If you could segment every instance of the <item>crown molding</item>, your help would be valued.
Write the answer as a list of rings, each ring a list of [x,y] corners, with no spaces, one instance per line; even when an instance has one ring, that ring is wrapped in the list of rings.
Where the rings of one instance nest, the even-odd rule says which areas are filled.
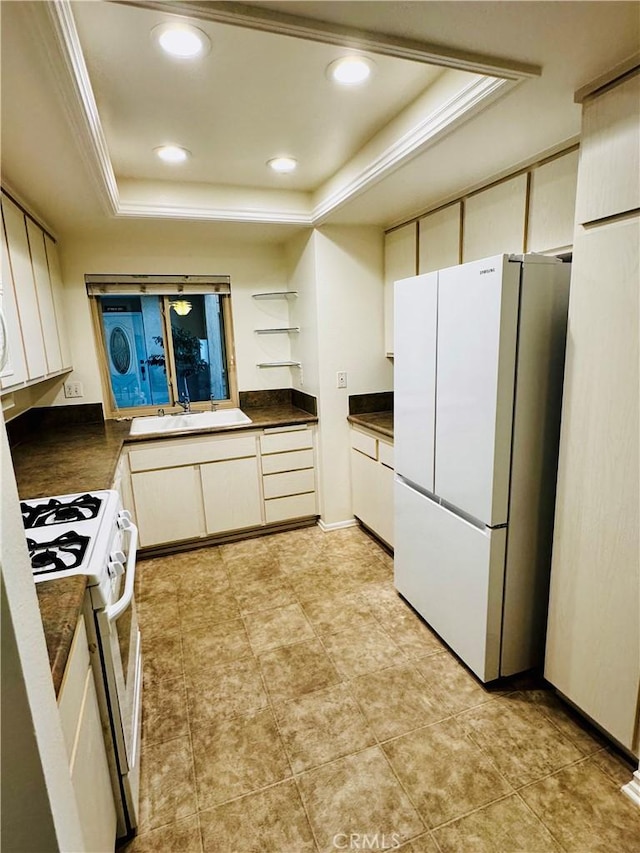
[[[308,227],[321,224],[328,215],[390,174],[467,118],[482,104],[515,86],[524,74],[519,72],[516,79],[495,76],[475,78],[459,92],[422,120],[359,170],[357,174],[308,211],[293,211],[285,209],[147,202],[121,198],[69,0],[57,0],[33,5],[45,9],[49,25],[45,26],[41,15],[36,15],[40,32],[63,95],[68,115],[104,207],[109,216],[132,218],[152,218],[295,225]],[[315,22],[276,14],[266,14],[266,10],[234,3],[201,3],[181,2],[178,7],[189,14],[238,26],[253,26],[255,12],[264,13],[265,30],[281,32],[283,26],[289,27],[286,34],[315,39]],[[178,4],[157,0],[139,3],[135,0],[114,0],[128,5],[174,12]],[[389,51],[388,55],[402,56],[416,60],[415,56]],[[420,61],[434,62],[432,58],[427,59],[422,44]],[[298,34],[296,27],[305,27],[306,36]],[[336,41],[327,29],[325,41]],[[461,62],[449,63],[451,67],[461,68]]]
[[[357,49],[383,55],[471,72],[517,80],[541,75],[542,70],[540,66],[468,51],[459,50],[421,41],[385,35],[377,32],[333,24],[319,20],[272,10],[239,2],[194,2],[190,0],[183,0],[179,3],[168,0],[109,0],[120,4],[140,7],[191,18],[236,26],[334,45],[350,49]]]
[[[204,220],[231,222],[240,222],[270,224],[281,224],[305,226],[311,227],[313,223],[311,215],[302,213],[273,210],[266,210],[246,208],[229,208],[182,205],[140,203],[134,201],[121,201],[117,213],[117,217],[158,218]]]
[[[350,181],[329,196],[315,207],[312,214],[314,224],[318,224],[339,207],[371,187],[429,146],[470,116],[478,107],[488,99],[503,93],[516,85],[515,81],[493,78],[480,78],[472,81],[441,106],[397,140]]]
[[[33,5],[44,7],[56,41],[56,50],[51,50],[49,38],[43,39],[67,109],[68,117],[76,131],[76,137],[80,143],[83,156],[88,165],[102,203],[109,214],[114,215],[118,210],[119,192],[98,110],[75,24],[69,0],[57,0]],[[69,83],[74,87],[70,92]]]

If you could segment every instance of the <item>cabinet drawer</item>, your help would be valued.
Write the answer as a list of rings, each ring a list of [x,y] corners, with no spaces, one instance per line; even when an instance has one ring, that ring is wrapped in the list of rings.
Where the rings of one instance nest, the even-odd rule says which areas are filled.
[[[182,443],[163,443],[146,448],[129,450],[130,468],[132,472],[206,463],[229,459],[249,457],[257,455],[255,434],[200,442],[196,440],[186,441]]]
[[[293,451],[279,454],[271,454],[262,458],[262,470],[265,475],[314,467],[313,449]]]
[[[71,761],[76,732],[81,712],[85,690],[86,679],[90,666],[87,635],[83,615],[78,622],[70,651],[67,665],[59,692],[58,705],[63,734],[68,756]]]
[[[351,447],[357,450],[375,460],[377,460],[377,441],[374,437],[356,430],[351,430]]]
[[[291,519],[317,515],[316,502],[316,496],[314,492],[305,494],[278,498],[265,501],[266,522],[271,523]]]
[[[313,447],[313,439],[311,430],[307,428],[297,430],[261,434],[260,440],[262,454],[276,453],[289,450],[295,450]]]
[[[305,470],[292,471],[267,475],[263,477],[263,483],[265,499],[276,498],[284,496],[293,495],[314,491],[315,487],[314,469],[303,469]]]
[[[394,446],[380,440],[378,442],[378,457],[381,464],[392,469],[394,468]]]

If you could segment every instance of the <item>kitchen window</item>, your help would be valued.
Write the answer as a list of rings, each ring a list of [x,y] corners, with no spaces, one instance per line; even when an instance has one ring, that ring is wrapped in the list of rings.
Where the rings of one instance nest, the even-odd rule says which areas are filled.
[[[128,276],[124,277],[86,276],[98,344],[108,416],[147,414],[160,408],[177,410],[182,403],[195,410],[208,408],[213,402],[223,407],[237,405],[237,391],[233,345],[229,279],[224,276]]]

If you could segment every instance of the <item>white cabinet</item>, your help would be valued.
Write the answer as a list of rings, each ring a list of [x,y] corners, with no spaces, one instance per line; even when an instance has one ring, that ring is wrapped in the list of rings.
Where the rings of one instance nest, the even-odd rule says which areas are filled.
[[[573,245],[573,240],[578,161],[579,155],[577,149],[532,170],[528,222],[527,252],[552,252],[565,251]]]
[[[640,216],[629,216],[629,208],[640,207],[638,173],[640,138],[640,74],[636,74],[585,100],[578,180],[577,220],[568,322],[568,342],[564,388],[545,671],[545,677],[571,701],[626,748],[640,755],[638,705],[640,682],[640,536],[638,526],[640,504],[638,435],[640,431],[639,382],[639,346]],[[593,222],[588,229],[579,223]]]
[[[397,469],[407,478],[433,491],[434,471],[436,363],[437,303],[438,273],[431,273],[400,281],[397,286],[395,304],[396,339],[397,343],[394,396],[396,407],[404,412],[405,416],[396,423],[394,429],[398,444]],[[403,368],[413,364],[423,365],[423,370],[417,371]]]
[[[24,383],[27,379],[27,369],[15,291],[9,260],[4,230],[2,226],[2,276],[0,284],[1,309],[4,320],[5,340],[4,344],[6,348],[5,365],[0,375],[0,388],[3,389]]]
[[[8,333],[10,358],[0,378],[0,389],[5,390],[35,383],[71,367],[70,354],[65,330],[61,280],[56,249],[53,240],[15,204],[2,193],[3,239],[2,280],[3,312]]]
[[[132,473],[132,485],[141,547],[145,547],[173,541],[178,541],[201,537],[204,533],[204,509],[199,467],[192,465]]]
[[[417,223],[413,222],[401,227],[385,235],[384,248],[384,316],[385,350],[387,355],[394,355],[394,284],[396,280],[416,275],[417,271]]]
[[[47,363],[35,282],[32,267],[24,215],[16,205],[3,195],[2,200],[2,209],[7,241],[10,266],[12,273],[25,351],[28,379],[42,379],[47,373]]]
[[[259,473],[255,455],[248,458],[214,462],[202,465],[200,469],[204,502],[206,532],[208,535],[258,526],[262,523],[261,505],[259,485]]]
[[[477,193],[465,201],[465,211],[463,245],[463,263],[499,253],[516,253],[524,251],[524,246],[527,194],[527,174],[522,174]]]
[[[583,104],[583,119],[580,158],[580,178],[578,186],[576,205],[576,222],[586,223],[640,208],[640,86],[640,70],[636,73],[604,92],[588,97]]]
[[[351,442],[351,467],[352,505],[354,516],[392,548],[394,544],[393,461],[393,443],[352,425],[350,430]]]
[[[458,264],[460,260],[461,222],[461,203],[458,202],[426,216],[419,221],[418,241],[419,245],[418,268],[417,272],[421,274],[438,270]]]
[[[312,428],[302,427],[240,432],[236,434],[205,435],[139,443],[127,450],[128,460],[121,460],[116,481],[125,495],[130,477],[132,510],[138,523],[141,547],[148,547],[230,533],[317,515],[316,483],[314,457],[314,434]]]
[[[308,517],[317,515],[316,479],[314,457],[314,431],[309,426],[267,430],[260,436],[262,473],[265,519],[267,524]]]
[[[508,511],[510,456],[520,276],[520,264],[509,264],[502,255],[441,271],[438,280],[438,318],[435,463],[435,493],[491,526],[506,523]]]
[[[58,372],[62,366],[62,360],[53,295],[49,272],[43,232],[32,220],[26,218],[27,233],[33,273],[40,315],[43,338],[47,363],[47,370],[49,374]]]
[[[70,773],[87,853],[103,853],[114,850],[116,837],[116,814],[93,674],[89,659],[87,635],[83,615],[77,625],[58,699],[58,707],[69,760]]]

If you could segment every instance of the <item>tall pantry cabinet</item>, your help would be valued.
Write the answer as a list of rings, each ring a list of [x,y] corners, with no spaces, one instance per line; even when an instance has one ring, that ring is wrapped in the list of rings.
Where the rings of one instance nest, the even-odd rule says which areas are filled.
[[[638,715],[640,680],[639,401],[640,184],[638,180],[640,143],[640,68],[636,69],[588,95],[583,102],[583,128],[578,175],[575,234],[569,316],[545,674],[558,690],[628,750],[638,755]]]

